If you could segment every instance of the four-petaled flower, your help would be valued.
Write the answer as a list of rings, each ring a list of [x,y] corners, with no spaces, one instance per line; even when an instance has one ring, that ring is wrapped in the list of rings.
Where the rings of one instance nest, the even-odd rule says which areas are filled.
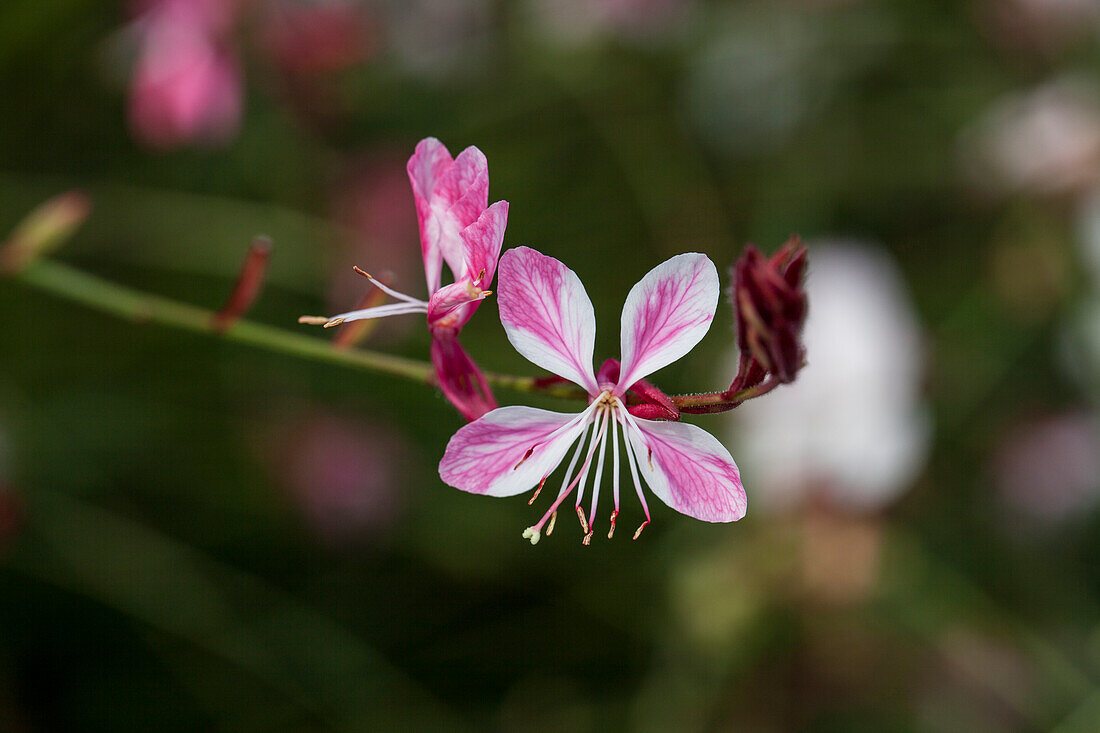
[[[508,203],[502,200],[488,206],[488,170],[485,155],[475,147],[468,147],[453,159],[445,146],[436,138],[426,138],[418,144],[407,168],[415,199],[429,299],[425,301],[397,292],[364,273],[372,283],[400,302],[343,313],[329,318],[304,317],[299,321],[334,326],[345,322],[408,313],[424,313],[432,336],[431,357],[442,392],[467,420],[475,420],[497,406],[483,374],[456,338],[484,298],[492,293],[487,288],[494,276],[507,222]],[[444,261],[454,276],[454,283],[441,286]]]
[[[442,481],[460,490],[502,498],[536,488],[532,501],[573,444],[577,443],[556,499],[540,521],[522,534],[535,545],[548,522],[547,534],[551,533],[557,509],[575,489],[574,505],[588,545],[592,537],[608,441],[610,437],[613,499],[609,537],[613,534],[619,510],[619,430],[623,433],[625,459],[646,518],[634,535],[635,539],[651,519],[639,476],[644,477],[653,493],[675,510],[707,522],[730,522],[743,517],[747,503],[737,467],[728,451],[709,433],[690,424],[642,419],[628,412],[625,395],[638,380],[687,354],[708,331],[719,297],[719,279],[714,265],[704,254],[678,254],[650,271],[629,292],[621,317],[621,364],[617,378],[603,368],[598,377],[593,370],[595,323],[593,306],[578,276],[557,260],[524,246],[507,251],[500,262],[499,304],[502,323],[513,346],[531,362],[581,386],[589,394],[589,407],[575,415],[519,406],[499,408],[458,430],[449,442],[439,468]],[[581,505],[589,474],[594,473],[590,511],[586,517]]]

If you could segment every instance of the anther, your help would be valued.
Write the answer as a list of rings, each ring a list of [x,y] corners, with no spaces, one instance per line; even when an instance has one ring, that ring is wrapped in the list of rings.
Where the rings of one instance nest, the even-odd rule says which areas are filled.
[[[586,546],[590,545],[594,533],[593,531],[589,531],[582,540],[582,544]]]
[[[325,325],[330,321],[330,317],[308,316],[301,316],[297,319],[299,324],[317,325]]]
[[[329,320],[323,324],[323,328],[329,328],[337,326],[343,323],[346,320],[343,318],[334,318]]]
[[[532,545],[536,545],[540,538],[540,531],[534,527],[528,527],[522,534],[523,538],[528,539]]]
[[[653,471],[654,469],[652,458],[653,456],[652,448],[648,446],[647,447],[648,454],[647,458],[650,470]]]
[[[643,522],[635,532],[633,536],[633,540],[637,540],[639,536],[642,532],[645,527],[651,522],[648,519]]]
[[[610,527],[608,535],[608,539],[612,539],[615,530],[616,522],[618,514],[618,509],[612,511],[610,519]]]
[[[554,511],[551,515],[545,534],[550,537],[554,529],[556,521],[557,511]]]
[[[520,460],[513,468],[512,470],[517,470],[532,454],[536,446],[532,446],[524,455]]]
[[[365,277],[369,280],[374,280],[373,276],[357,266],[353,266],[354,271],[359,274]]]
[[[578,516],[583,532],[587,534],[589,533],[589,526],[583,510],[579,505],[576,508],[576,512]]]
[[[546,482],[548,475],[542,479],[529,501],[529,506],[534,503]]]

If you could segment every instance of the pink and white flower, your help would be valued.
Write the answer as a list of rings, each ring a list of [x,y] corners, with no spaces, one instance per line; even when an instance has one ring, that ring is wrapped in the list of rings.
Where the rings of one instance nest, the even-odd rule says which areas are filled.
[[[330,318],[303,317],[300,321],[332,327],[345,322],[411,313],[425,314],[432,337],[431,357],[442,392],[468,420],[475,420],[497,406],[483,375],[458,341],[457,336],[490,291],[486,289],[495,273],[507,222],[508,203],[502,200],[488,206],[488,174],[486,156],[474,146],[468,147],[454,159],[439,140],[427,137],[418,144],[406,167],[414,195],[420,232],[421,246],[429,297],[427,301],[397,292],[364,273],[372,283],[399,302],[342,313]],[[442,269],[446,262],[455,282],[442,286]]]
[[[738,521],[745,513],[746,499],[737,467],[728,451],[708,432],[689,424],[642,419],[627,411],[627,392],[645,376],[677,360],[697,344],[709,329],[719,298],[719,279],[714,265],[704,254],[679,254],[651,270],[628,293],[621,319],[621,366],[593,371],[595,320],[593,306],[578,276],[557,260],[524,246],[507,251],[500,262],[499,304],[502,321],[511,344],[531,362],[583,387],[589,395],[589,406],[577,415],[519,406],[502,407],[459,429],[449,442],[440,465],[440,477],[450,486],[473,493],[504,498],[535,488],[533,500],[572,446],[576,444],[556,500],[539,521],[522,534],[535,545],[544,529],[551,533],[557,509],[575,489],[574,505],[588,544],[592,538],[602,478],[610,441],[613,500],[609,539],[613,534],[619,511],[619,431],[623,434],[623,453],[646,518],[634,535],[635,539],[651,520],[640,477],[657,497],[679,512],[709,522]],[[590,511],[586,517],[581,505],[590,473],[594,475]]]

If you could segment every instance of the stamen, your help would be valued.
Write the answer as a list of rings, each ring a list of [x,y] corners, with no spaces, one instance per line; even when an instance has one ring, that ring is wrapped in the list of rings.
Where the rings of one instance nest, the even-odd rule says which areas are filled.
[[[532,505],[537,498],[542,489],[545,484],[549,474],[543,477],[533,494],[529,501],[529,506]]]
[[[626,423],[634,423],[629,427],[632,427],[640,433],[640,428],[638,428],[625,408],[621,408],[619,414],[624,418],[624,446],[627,456],[627,462],[630,467],[632,479],[635,487],[636,493],[642,506],[647,518],[646,523],[650,521],[650,514],[644,494],[642,490],[639,475],[638,457],[634,451],[634,447],[627,429],[628,425]]]
[[[615,530],[618,513],[617,509],[612,511],[610,519],[610,528],[608,534],[608,540],[612,539]]]
[[[513,468],[512,470],[517,470],[532,454],[537,444],[527,450],[523,457],[520,460]]]
[[[620,503],[619,484],[620,463],[619,456],[618,433],[619,419],[617,410],[611,426],[612,430],[612,435],[611,439],[613,450],[613,467],[612,478],[613,488],[614,510],[612,517],[617,516]],[[624,428],[624,439],[626,439],[626,434]],[[612,525],[612,533],[614,529]]]
[[[423,301],[399,292],[387,286],[378,279],[356,266],[353,269],[359,274],[365,277],[374,285],[388,295],[402,301],[413,304],[421,305]]]
[[[478,286],[486,274],[486,269],[482,268],[479,273],[477,278],[472,281],[472,285]]]
[[[297,321],[299,324],[316,325],[323,325],[329,322],[330,318],[329,317],[311,316],[300,316]]]
[[[582,528],[582,530],[585,534],[589,534],[589,525],[582,509],[580,506],[576,506],[575,509]]]
[[[324,323],[323,327],[327,329],[342,324],[347,319],[338,317],[337,318],[333,318]]]
[[[637,540],[640,535],[645,527],[650,523],[650,519],[647,518],[638,528],[633,535],[633,539]]]
[[[592,538],[594,534],[594,531],[590,531],[585,534],[582,540],[582,544],[586,546],[590,545]]]
[[[598,427],[594,427],[593,434],[593,438],[588,451],[585,462],[582,467],[576,498],[575,505],[579,507],[582,501],[592,461],[597,445],[602,445],[606,442],[607,425],[606,412],[601,416],[597,416],[592,424],[595,426],[595,420],[599,420],[603,418]]]
[[[549,536],[551,535],[555,526],[557,514],[557,511],[553,511],[551,515],[549,523],[546,530],[546,535]]]
[[[599,494],[602,482],[602,478],[606,449],[608,424],[611,419],[611,409],[605,409],[603,417],[603,421],[601,427],[601,433],[602,437],[593,486],[593,493],[591,503],[591,509],[588,521],[589,526],[594,528],[594,524]]]

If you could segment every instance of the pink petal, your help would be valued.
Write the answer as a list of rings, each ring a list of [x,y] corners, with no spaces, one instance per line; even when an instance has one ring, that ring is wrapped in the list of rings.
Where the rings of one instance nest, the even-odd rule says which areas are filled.
[[[561,461],[569,447],[578,439],[586,424],[577,414],[566,414],[519,406],[510,406],[495,410],[458,430],[449,442],[439,468],[441,479],[449,485],[468,492],[499,497],[511,496],[536,487]]]
[[[484,290],[489,288],[495,274],[505,232],[509,207],[507,201],[498,201],[484,210],[476,221],[465,228],[461,234],[465,247],[467,276],[472,280],[478,278],[480,273],[485,271],[477,286]]]
[[[575,273],[559,261],[527,247],[509,249],[500,260],[499,289],[499,304],[501,320],[510,341],[517,351],[533,363],[581,386],[594,396],[598,391],[592,365],[595,329],[595,318],[592,304],[580,280]]]
[[[434,333],[430,353],[440,388],[444,395],[467,420],[475,420],[490,411],[496,408],[496,402],[486,381],[476,363],[472,360],[452,333]]]
[[[437,238],[437,245],[455,280],[463,279],[468,275],[465,271],[465,247],[461,234],[464,229],[475,222],[488,205],[488,175],[487,162],[481,150],[471,146],[462,151],[451,166],[437,180],[431,203],[433,225],[429,227]]]
[[[745,515],[747,501],[737,466],[724,446],[708,432],[696,426],[680,422],[669,422],[634,419],[643,434],[632,428],[628,430],[638,460],[639,468],[654,494],[670,507],[686,515],[708,522],[725,522],[736,521]]]
[[[675,361],[690,351],[706,334],[716,310],[719,294],[719,279],[714,265],[704,254],[687,253],[675,256],[651,270],[630,290],[623,308],[621,323],[621,375],[618,384],[625,391],[639,379]]]
[[[432,213],[431,201],[437,182],[444,172],[454,165],[448,149],[438,140],[430,137],[422,140],[417,144],[415,151],[408,161],[407,170],[414,196],[421,235],[421,244],[429,295],[439,288],[443,257],[436,236],[428,236],[429,221]]]

